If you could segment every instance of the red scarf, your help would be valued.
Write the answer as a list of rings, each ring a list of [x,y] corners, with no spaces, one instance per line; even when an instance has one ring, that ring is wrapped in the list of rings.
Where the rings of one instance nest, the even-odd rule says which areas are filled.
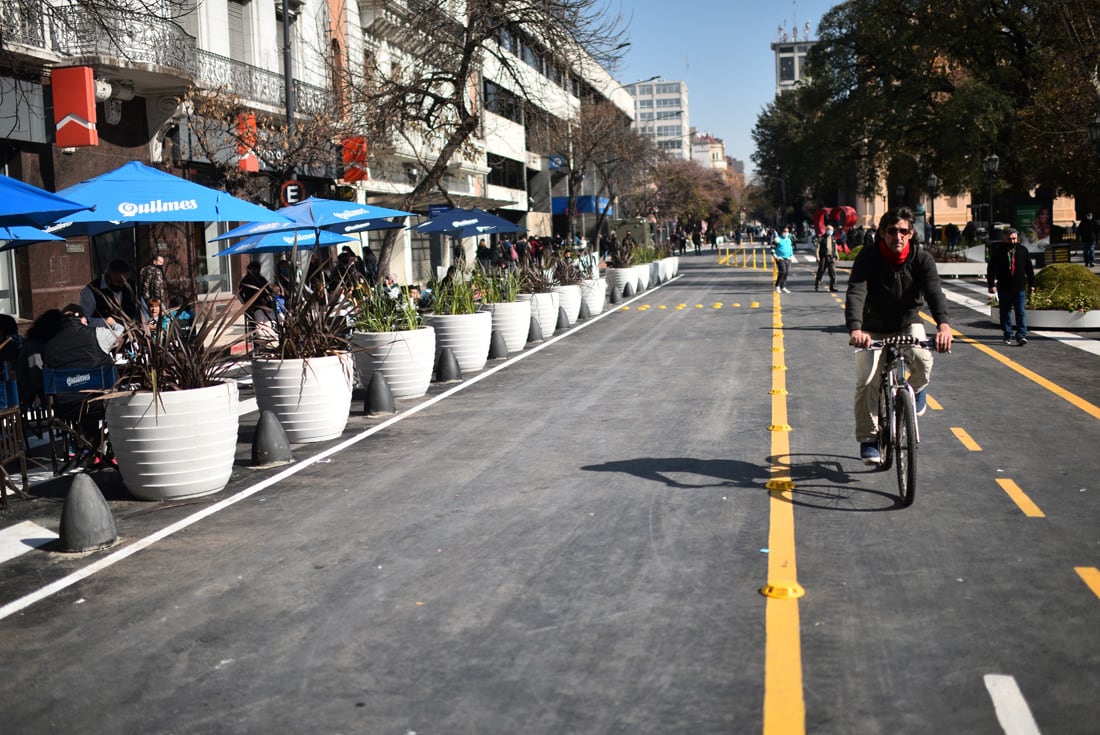
[[[902,251],[898,253],[888,247],[883,240],[877,240],[878,251],[884,260],[893,267],[895,271],[899,270],[908,257],[910,250],[910,245],[907,241]]]

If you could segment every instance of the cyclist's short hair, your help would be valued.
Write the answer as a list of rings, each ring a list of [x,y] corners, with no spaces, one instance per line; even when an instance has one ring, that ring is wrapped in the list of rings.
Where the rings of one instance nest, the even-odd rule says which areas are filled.
[[[881,218],[878,225],[878,230],[882,230],[902,220],[904,220],[911,224],[915,223],[915,218],[911,210],[906,207],[899,207],[887,211]]]

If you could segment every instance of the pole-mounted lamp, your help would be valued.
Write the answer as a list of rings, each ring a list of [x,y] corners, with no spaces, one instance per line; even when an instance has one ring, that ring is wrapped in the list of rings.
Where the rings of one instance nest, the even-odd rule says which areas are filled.
[[[987,233],[987,243],[990,242],[993,234],[993,184],[996,178],[999,166],[999,158],[995,153],[986,157],[983,162],[983,168],[986,174],[989,185],[989,223]]]
[[[935,240],[935,201],[938,194],[938,188],[940,184],[939,178],[931,171],[926,182],[930,205],[929,230],[928,239],[930,244]]]
[[[1089,136],[1096,149],[1098,157],[1100,157],[1100,113],[1097,113],[1093,120],[1088,124]]]

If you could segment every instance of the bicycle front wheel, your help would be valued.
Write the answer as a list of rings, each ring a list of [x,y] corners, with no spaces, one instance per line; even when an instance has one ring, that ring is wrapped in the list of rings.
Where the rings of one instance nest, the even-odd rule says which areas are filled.
[[[904,508],[913,504],[917,482],[917,458],[918,440],[913,392],[906,390],[898,391],[895,406],[896,430],[894,439],[896,467],[900,500]]]

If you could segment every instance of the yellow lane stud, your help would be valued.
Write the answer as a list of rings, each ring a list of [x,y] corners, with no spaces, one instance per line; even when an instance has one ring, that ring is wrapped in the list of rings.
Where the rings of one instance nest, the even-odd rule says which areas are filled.
[[[667,306],[663,304],[661,305],[659,305],[658,308],[659,310],[663,310],[667,309]]]
[[[713,304],[713,308],[716,309],[720,309],[724,306],[721,302],[717,302]]]
[[[740,308],[742,304],[738,303],[734,303],[730,305],[735,308]]]
[[[760,303],[756,301],[754,301],[750,303],[750,308],[760,308]]]
[[[695,307],[696,309],[700,309],[704,308],[702,304],[696,304]]]

